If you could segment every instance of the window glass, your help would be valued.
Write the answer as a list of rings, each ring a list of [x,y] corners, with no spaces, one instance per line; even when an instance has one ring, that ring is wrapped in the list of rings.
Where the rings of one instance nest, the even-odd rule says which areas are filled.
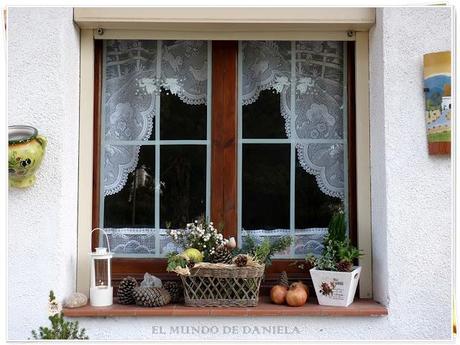
[[[290,144],[248,144],[243,146],[242,181],[243,187],[242,204],[242,225],[244,229],[261,230],[289,229],[290,219]]]
[[[160,216],[160,225],[163,229],[169,226],[173,228],[179,228],[192,221],[206,214],[206,147],[203,145],[163,145],[160,151],[161,171]]]

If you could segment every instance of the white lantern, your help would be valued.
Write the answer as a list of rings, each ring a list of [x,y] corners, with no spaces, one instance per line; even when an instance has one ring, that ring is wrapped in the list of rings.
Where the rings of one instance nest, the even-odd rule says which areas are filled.
[[[108,237],[105,231],[99,228],[96,228],[91,231],[90,237],[95,230],[97,230],[104,233],[107,243],[108,249],[105,247],[96,247],[95,252],[90,252],[91,262],[91,275],[90,298],[90,302],[91,306],[101,307],[102,306],[109,306],[113,304],[113,288],[111,285],[111,260],[113,256],[111,252]]]

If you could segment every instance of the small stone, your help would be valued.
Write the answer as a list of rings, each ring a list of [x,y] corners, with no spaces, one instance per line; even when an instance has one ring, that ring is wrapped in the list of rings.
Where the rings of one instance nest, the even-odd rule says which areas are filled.
[[[87,304],[88,299],[86,295],[82,293],[76,292],[77,293],[73,293],[65,299],[64,303],[64,307],[69,308],[76,308],[84,306]]]
[[[161,279],[158,278],[153,275],[152,275],[147,272],[144,275],[144,280],[141,282],[140,287],[151,287],[160,288],[162,287],[162,283]]]

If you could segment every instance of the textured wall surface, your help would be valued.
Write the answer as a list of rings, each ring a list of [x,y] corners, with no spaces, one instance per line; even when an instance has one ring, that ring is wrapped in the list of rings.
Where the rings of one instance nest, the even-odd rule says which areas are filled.
[[[451,159],[445,156],[429,156],[427,152],[426,128],[423,120],[424,108],[423,77],[423,54],[451,49],[451,13],[449,8],[387,8],[378,11],[377,24],[371,33],[371,107],[372,197],[375,296],[390,307],[389,321],[393,330],[391,338],[445,338],[450,336],[451,300],[451,254],[452,246],[451,201],[452,194],[451,177]]]
[[[370,33],[371,156],[372,174],[373,272],[375,298],[389,307],[389,316],[374,318],[339,318],[329,319],[321,317],[263,318],[85,318],[80,320],[92,339],[254,339],[328,340],[341,339],[449,339],[451,335],[451,186],[450,159],[446,157],[431,157],[427,154],[425,130],[422,74],[424,53],[450,49],[450,9],[432,8],[386,8],[377,10],[377,23]],[[9,321],[9,339],[26,339],[30,329],[46,321],[46,294],[51,287],[63,297],[75,287],[78,94],[78,34],[71,21],[71,9],[25,9],[10,9],[9,26],[9,123],[27,123],[37,126],[50,140],[49,148],[35,188],[24,191],[9,191]],[[236,326],[237,333],[225,334],[229,326]],[[175,331],[177,326],[183,326],[178,335]],[[262,327],[282,326],[269,328],[264,334]]]
[[[79,89],[79,31],[72,22],[73,12],[71,8],[9,8],[8,13],[8,123],[32,125],[48,138],[48,147],[34,187],[24,190],[9,189],[8,230],[8,334],[10,339],[27,339],[31,330],[47,322],[47,297],[50,289],[54,289],[59,296],[63,296],[75,289],[77,210]]]

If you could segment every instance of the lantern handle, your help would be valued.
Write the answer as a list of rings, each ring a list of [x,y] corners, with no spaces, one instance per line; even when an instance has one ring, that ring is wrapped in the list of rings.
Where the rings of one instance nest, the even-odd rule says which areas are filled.
[[[108,247],[108,251],[110,254],[111,250],[110,245],[107,233],[102,229],[98,227],[99,228],[95,228],[91,230],[90,235],[90,243],[92,243],[92,233],[97,230],[104,233],[107,243]]]

